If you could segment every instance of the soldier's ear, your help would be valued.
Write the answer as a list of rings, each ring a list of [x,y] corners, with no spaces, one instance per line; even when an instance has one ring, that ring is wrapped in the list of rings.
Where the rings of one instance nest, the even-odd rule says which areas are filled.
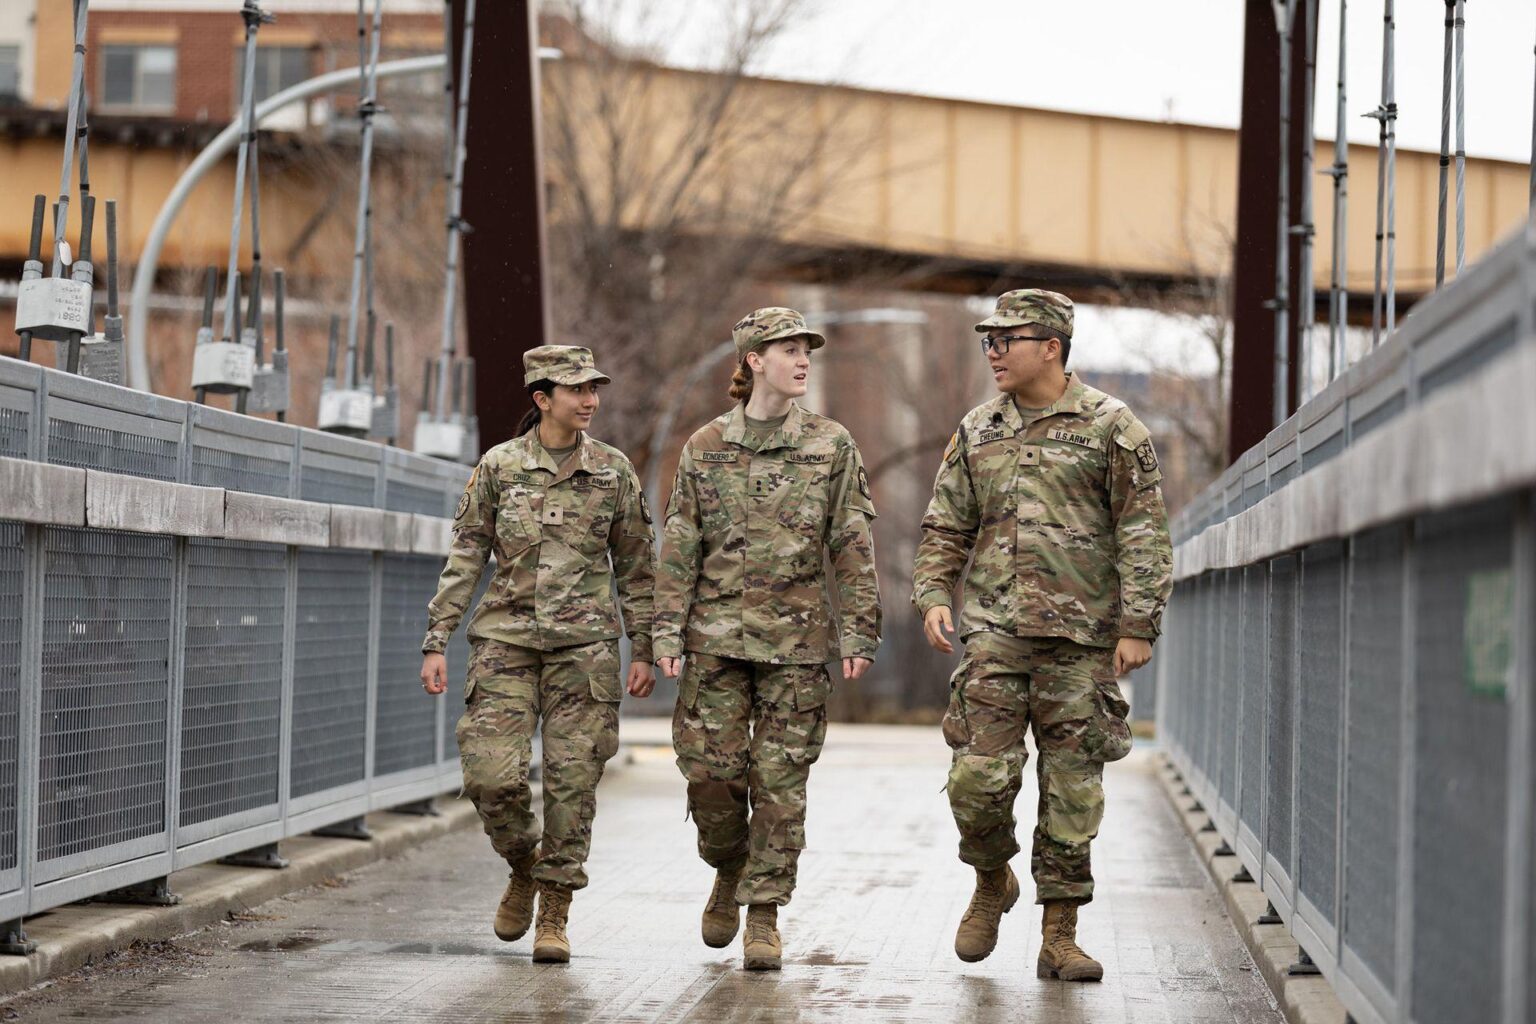
[[[543,413],[549,413],[552,406],[552,401],[550,395],[543,391],[534,391],[532,398],[537,408]]]

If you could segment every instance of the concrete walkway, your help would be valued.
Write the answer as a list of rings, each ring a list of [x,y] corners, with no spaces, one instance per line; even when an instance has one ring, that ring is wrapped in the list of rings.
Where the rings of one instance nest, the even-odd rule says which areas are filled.
[[[588,887],[573,903],[571,934],[576,956],[568,967],[530,964],[531,938],[503,945],[490,932],[490,918],[506,875],[478,831],[452,834],[330,885],[273,901],[234,921],[149,949],[136,950],[0,1005],[4,1019],[252,1022],[367,1021],[1030,1021],[1157,1024],[1282,1021],[1156,779],[1154,758],[1143,749],[1109,770],[1110,807],[1095,859],[1101,894],[1083,913],[1080,942],[1107,965],[1104,984],[1076,986],[1034,978],[1039,911],[1023,902],[1006,918],[998,950],[984,963],[964,965],[952,953],[953,933],[971,892],[972,873],[956,860],[954,831],[942,789],[948,757],[936,729],[833,726],[826,753],[812,775],[807,850],[795,901],[780,914],[788,961],[782,974],[749,975],[739,969],[739,949],[711,951],[698,938],[698,913],[713,875],[694,855],[692,825],[683,821],[683,787],[668,749],[644,742],[665,738],[662,724],[625,722],[635,762],[604,780]],[[1018,806],[1031,818],[1035,795],[1027,789]]]

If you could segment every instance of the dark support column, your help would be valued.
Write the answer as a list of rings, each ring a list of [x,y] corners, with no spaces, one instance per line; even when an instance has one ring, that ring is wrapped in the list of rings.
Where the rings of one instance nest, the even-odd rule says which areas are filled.
[[[1231,462],[1261,440],[1274,426],[1273,394],[1275,365],[1274,284],[1277,238],[1279,143],[1279,39],[1271,0],[1247,0],[1244,36],[1243,101],[1241,115],[1236,249],[1234,254],[1233,305],[1234,340],[1228,457]],[[1312,117],[1304,103],[1307,25],[1304,0],[1292,0],[1298,6],[1293,34],[1292,94],[1292,140],[1289,148],[1292,222],[1300,208],[1300,190],[1313,185],[1302,177],[1302,139]],[[1300,242],[1294,235],[1289,248],[1291,309],[1289,346],[1291,408],[1294,412],[1299,379],[1298,311]]]
[[[463,239],[463,260],[468,352],[475,360],[475,403],[483,449],[508,439],[529,403],[522,384],[522,352],[551,341],[547,277],[543,265],[547,246],[543,207],[543,178],[541,158],[536,14],[529,0],[478,0],[472,62],[463,217],[472,230]],[[456,75],[466,0],[452,0],[455,54],[451,65]]]

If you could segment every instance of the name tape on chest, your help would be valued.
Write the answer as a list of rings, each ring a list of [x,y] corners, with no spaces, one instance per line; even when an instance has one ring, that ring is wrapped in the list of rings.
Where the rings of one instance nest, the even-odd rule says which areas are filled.
[[[1013,436],[1007,430],[995,428],[983,430],[977,433],[975,440],[977,444],[984,444],[1002,440],[1008,437]]]
[[[1101,440],[1087,435],[1063,429],[1053,429],[1048,432],[1047,437],[1051,440],[1064,442],[1096,450],[1100,450],[1103,446]]]
[[[833,458],[833,453],[790,452],[785,455],[785,462],[800,464],[821,464],[830,463]]]
[[[706,463],[733,463],[737,461],[738,452],[726,450],[713,450],[711,451],[695,451],[694,456],[698,461]]]

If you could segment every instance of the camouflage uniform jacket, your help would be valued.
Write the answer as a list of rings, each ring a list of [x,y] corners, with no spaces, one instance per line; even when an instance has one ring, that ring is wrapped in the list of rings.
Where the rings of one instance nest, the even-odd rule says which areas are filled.
[[[1011,395],[1003,394],[967,414],[946,451],[922,525],[922,538],[915,558],[913,602],[924,616],[934,606],[947,606],[973,551],[959,631],[962,638],[983,629],[1020,637],[1061,637],[1089,646],[1110,647],[1121,637],[1156,638],[1171,585],[1172,556],[1157,459],[1147,430],[1123,403],[1070,375],[1067,389],[1055,404],[1026,424]]]
[[[421,649],[442,652],[466,610],[490,555],[495,554],[496,571],[469,624],[469,636],[545,651],[619,637],[619,622],[612,594],[615,578],[635,662],[650,662],[654,565],[652,520],[632,465],[620,450],[582,434],[578,448],[559,469],[531,431],[485,452],[458,504],[449,556],[429,611],[429,627]]]
[[[870,525],[875,513],[861,457],[849,432],[836,422],[792,406],[782,425],[755,452],[743,442],[747,427],[743,404],[695,432],[683,449],[666,515],[657,585],[655,657],[679,657],[686,651],[769,664],[817,664],[838,656],[873,658],[880,641],[881,610]],[[838,588],[841,629],[835,631],[826,591],[824,551],[829,551]]]

